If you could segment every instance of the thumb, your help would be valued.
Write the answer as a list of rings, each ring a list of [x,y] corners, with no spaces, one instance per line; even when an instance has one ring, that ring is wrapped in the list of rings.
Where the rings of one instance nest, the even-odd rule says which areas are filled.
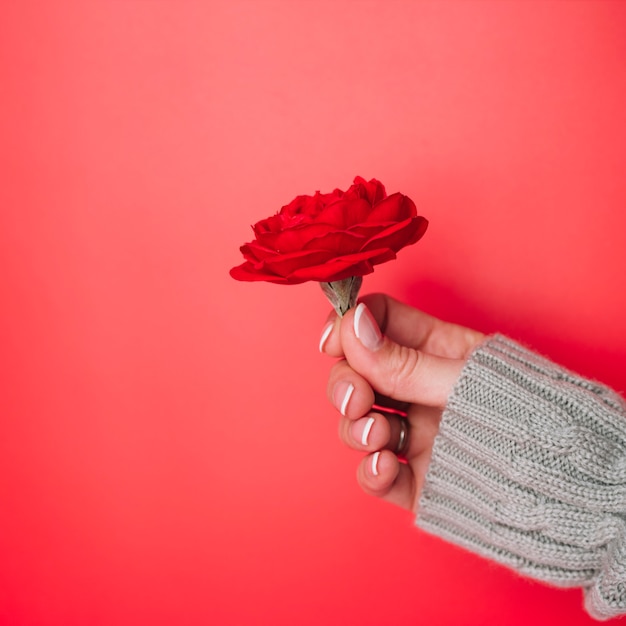
[[[352,369],[365,378],[376,392],[399,401],[439,407],[443,407],[466,361],[459,359],[450,359],[433,355],[420,350],[396,343],[383,335],[370,311],[362,302],[357,307],[347,312],[341,323],[341,339],[344,355]]]

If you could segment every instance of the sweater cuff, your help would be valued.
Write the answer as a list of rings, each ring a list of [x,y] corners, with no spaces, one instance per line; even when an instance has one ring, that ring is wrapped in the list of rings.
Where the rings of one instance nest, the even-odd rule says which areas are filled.
[[[488,338],[471,355],[446,405],[420,501],[417,525],[427,531],[512,568],[522,574],[563,587],[580,586],[585,588],[585,604],[589,613],[600,620],[626,613],[626,413],[623,400],[608,388],[575,375],[501,335]]]

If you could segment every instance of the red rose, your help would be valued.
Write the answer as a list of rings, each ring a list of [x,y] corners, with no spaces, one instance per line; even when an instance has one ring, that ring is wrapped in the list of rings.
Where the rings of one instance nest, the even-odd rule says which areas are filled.
[[[418,241],[426,230],[428,223],[424,217],[418,216],[415,204],[407,196],[397,193],[387,196],[384,186],[375,179],[368,181],[356,176],[352,186],[345,192],[337,189],[331,193],[299,196],[273,216],[259,222],[253,226],[255,240],[240,247],[246,261],[229,272],[234,279],[245,281],[266,281],[283,284],[296,284],[308,281],[331,282],[372,273],[375,265],[394,259],[400,249]]]

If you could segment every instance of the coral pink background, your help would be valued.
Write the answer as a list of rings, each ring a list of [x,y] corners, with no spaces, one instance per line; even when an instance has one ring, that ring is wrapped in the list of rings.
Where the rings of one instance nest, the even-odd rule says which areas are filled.
[[[480,624],[587,624],[579,591],[559,591],[524,579],[414,529],[410,514],[362,495],[353,478],[359,455],[343,448],[336,436],[337,418],[324,397],[329,360],[316,351],[328,305],[314,283],[295,287],[237,283],[227,276],[253,224],[299,194],[348,186],[355,174],[382,179],[389,190],[409,194],[432,223],[424,239],[366,279],[363,292],[382,290],[447,319],[511,334],[572,368],[626,390],[626,176],[626,2],[197,1],[193,2],[129,0],[113,2],[4,2],[0,11],[0,266],[0,623],[4,626],[157,625]]]

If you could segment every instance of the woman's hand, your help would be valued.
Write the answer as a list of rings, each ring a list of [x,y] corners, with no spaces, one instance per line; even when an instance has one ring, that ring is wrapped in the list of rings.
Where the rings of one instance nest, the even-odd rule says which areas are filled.
[[[325,325],[320,344],[320,351],[340,359],[331,369],[327,388],[330,401],[340,412],[339,434],[343,442],[350,447],[367,453],[358,467],[357,479],[364,491],[415,512],[431,456],[443,409],[469,354],[485,337],[481,333],[456,325],[444,322],[382,294],[373,294],[362,298],[360,304],[341,319],[333,312]],[[403,437],[402,416],[406,416],[409,426],[401,452],[404,463],[397,457],[398,445]]]

